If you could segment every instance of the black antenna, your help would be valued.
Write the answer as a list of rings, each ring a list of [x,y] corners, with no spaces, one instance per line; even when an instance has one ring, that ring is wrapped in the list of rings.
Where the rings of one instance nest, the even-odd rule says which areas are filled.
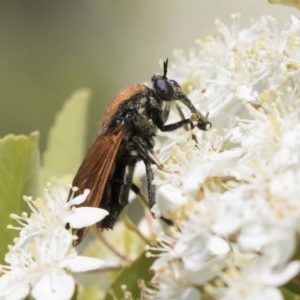
[[[168,58],[164,61],[163,66],[163,72],[164,70],[163,74],[163,78],[166,78],[167,74],[168,64]]]

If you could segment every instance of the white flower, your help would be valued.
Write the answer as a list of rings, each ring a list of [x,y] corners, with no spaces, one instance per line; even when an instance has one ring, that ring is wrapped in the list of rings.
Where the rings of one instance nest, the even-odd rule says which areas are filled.
[[[73,205],[77,205],[83,202],[88,194],[87,191],[68,202],[65,193],[54,195],[47,191],[45,199],[39,198],[35,200],[29,197],[25,198],[32,211],[30,216],[24,213],[21,216],[13,215],[13,218],[18,221],[21,227],[11,227],[20,230],[20,236],[5,256],[6,265],[1,268],[4,274],[0,279],[0,299],[23,299],[30,293],[34,299],[71,299],[75,289],[75,281],[72,276],[72,272],[84,272],[92,270],[101,269],[115,266],[104,260],[88,257],[78,255],[73,245],[74,239],[72,232],[72,228],[81,228],[80,226],[88,226],[92,224],[91,220],[95,223],[104,218],[108,213],[102,209],[88,210],[84,207],[74,208]],[[82,208],[86,214],[84,217],[81,212]],[[67,222],[71,227],[70,229],[66,229]],[[75,215],[78,220],[73,220]]]
[[[273,268],[267,257],[258,257],[249,261],[247,265],[243,268],[236,268],[228,269],[227,274],[223,274],[222,278],[223,278],[226,287],[215,288],[213,292],[214,296],[218,299],[225,300],[237,299],[254,300],[252,299],[262,300],[266,299],[283,300],[283,296],[277,287],[286,283],[298,273],[300,269],[300,262],[293,262],[288,264],[282,268]]]
[[[238,160],[241,155],[241,151],[231,150],[220,152],[222,145],[222,138],[212,130],[202,137],[196,146],[194,141],[191,140],[187,141],[188,137],[190,133],[186,133],[185,139],[181,138],[175,145],[171,143],[171,146],[167,141],[164,148],[162,148],[158,156],[163,163],[163,170],[155,169],[155,177],[154,182],[157,186],[157,199],[156,204],[152,210],[156,216],[170,217],[169,212],[175,209],[183,206],[192,198],[200,197],[199,193],[201,189],[201,185],[211,176],[226,176],[230,174],[231,165]]]
[[[44,239],[35,238],[30,241],[25,249],[15,246],[7,253],[5,259],[9,266],[5,275],[0,278],[0,294],[8,299],[12,299],[17,288],[24,292],[25,296],[31,291],[32,296],[36,299],[50,299],[54,297],[61,299],[71,299],[74,292],[75,282],[70,272],[84,272],[109,266],[104,260],[87,257],[78,256],[76,250],[72,247],[73,237],[67,230],[55,233],[57,234]],[[16,299],[21,299],[24,297],[20,297],[16,296]]]
[[[144,289],[145,298],[151,300],[167,300],[171,299],[190,300],[196,300],[200,299],[200,294],[198,290],[191,285],[185,276],[186,275],[182,268],[181,264],[177,261],[169,261],[167,265],[162,269],[157,269],[154,267],[155,274],[151,281],[151,288]]]
[[[54,193],[45,188],[45,197],[43,198],[32,199],[32,197],[23,197],[31,210],[30,216],[26,213],[24,213],[20,216],[13,214],[10,216],[14,219],[21,225],[21,227],[9,226],[9,228],[18,229],[20,230],[20,234],[18,242],[19,244],[26,243],[28,239],[30,239],[40,235],[42,236],[46,234],[51,230],[55,230],[59,227],[62,231],[68,223],[72,229],[78,229],[90,226],[102,220],[108,213],[107,211],[100,208],[94,208],[82,206],[77,208],[73,205],[79,205],[84,202],[90,191],[86,190],[81,194],[67,202],[68,194],[66,193],[67,189],[60,190]]]
[[[156,259],[152,266],[154,275],[145,293],[156,299],[165,299],[163,295],[175,300],[174,293],[199,291],[196,297],[219,299],[284,299],[279,288],[300,272],[300,260],[297,252],[300,228],[300,88],[299,80],[300,70],[300,20],[292,16],[290,23],[281,32],[272,17],[262,17],[247,28],[241,30],[238,15],[233,15],[233,25],[229,28],[219,21],[216,22],[218,34],[198,41],[199,49],[191,52],[189,57],[177,51],[169,76],[179,81],[199,111],[208,111],[214,130],[199,133],[195,129],[192,134],[197,135],[198,145],[191,141],[191,132],[182,130],[177,137],[174,133],[164,140],[164,133],[159,136],[156,153],[164,168],[154,169],[155,175],[154,183],[157,187],[157,203],[152,210],[156,216],[163,216],[173,221],[173,227],[167,227],[165,233],[159,236],[157,244],[148,250]]]

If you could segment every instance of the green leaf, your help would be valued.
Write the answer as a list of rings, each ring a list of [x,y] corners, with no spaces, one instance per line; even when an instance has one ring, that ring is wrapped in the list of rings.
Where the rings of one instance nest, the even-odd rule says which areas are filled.
[[[282,293],[284,297],[285,300],[300,300],[300,297],[298,293],[294,293],[291,291],[285,288],[282,288]]]
[[[82,89],[74,92],[71,97],[67,100],[62,109],[62,111],[57,114],[54,124],[50,130],[47,143],[47,149],[43,156],[42,182],[44,186],[47,181],[54,177],[58,178],[75,173],[81,161],[85,151],[85,141],[87,125],[87,118],[88,104],[90,93],[88,89]]]
[[[153,258],[147,258],[144,252],[139,258],[130,265],[126,267],[122,270],[120,274],[111,286],[106,295],[105,300],[125,299],[124,294],[124,290],[120,287],[125,286],[127,291],[129,291],[132,295],[132,299],[140,299],[140,294],[139,281],[142,280],[146,282],[150,281],[152,275],[149,269],[152,264],[154,260]]]
[[[27,195],[36,196],[38,186],[39,164],[39,151],[38,146],[39,134],[36,132],[28,136],[20,135],[21,136],[9,135],[0,140],[0,210],[1,214],[0,223],[1,236],[0,251],[0,259],[2,259],[7,250],[7,245],[12,243],[13,237],[17,235],[17,231],[5,229],[8,224],[12,223],[12,219],[8,216],[12,213],[20,213],[26,208],[26,204],[22,199],[22,195]]]

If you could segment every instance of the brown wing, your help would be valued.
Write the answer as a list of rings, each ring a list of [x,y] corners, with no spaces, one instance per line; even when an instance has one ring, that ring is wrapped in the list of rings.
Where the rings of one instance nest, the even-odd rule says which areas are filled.
[[[82,205],[84,206],[99,207],[102,199],[103,194],[113,166],[114,162],[122,141],[127,131],[127,127],[126,124],[122,124],[112,129],[110,129],[104,134],[98,136],[88,151],[86,156],[78,170],[73,180],[72,185],[78,188],[78,190],[75,195],[82,193],[86,189],[90,189],[90,192],[86,200]],[[84,228],[77,231],[78,240],[77,242],[79,243],[89,228]]]

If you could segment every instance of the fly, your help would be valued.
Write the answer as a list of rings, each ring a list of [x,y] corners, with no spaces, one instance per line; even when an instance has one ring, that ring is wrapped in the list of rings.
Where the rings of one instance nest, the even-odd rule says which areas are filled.
[[[146,172],[149,207],[151,208],[155,203],[155,188],[152,182],[154,177],[151,165],[157,163],[153,158],[152,152],[155,144],[154,139],[158,129],[162,131],[172,131],[189,125],[193,128],[195,126],[202,130],[208,130],[212,125],[207,119],[208,115],[204,115],[197,110],[176,81],[167,78],[168,59],[164,62],[163,75],[154,75],[151,80],[154,87],[150,88],[143,84],[134,84],[120,91],[108,106],[104,115],[100,133],[91,146],[86,155],[73,180],[72,185],[78,188],[76,193],[69,193],[75,196],[87,189],[91,190],[83,205],[106,209],[109,213],[97,226],[103,229],[112,228],[123,208],[127,205],[130,189],[135,190],[133,183],[133,176],[136,165],[139,161],[143,161]],[[170,124],[166,124],[171,109],[171,101],[184,104],[191,112],[190,118],[185,118],[183,114],[178,110],[181,117],[180,121]],[[87,231],[87,228],[77,230],[78,242],[80,242]]]

